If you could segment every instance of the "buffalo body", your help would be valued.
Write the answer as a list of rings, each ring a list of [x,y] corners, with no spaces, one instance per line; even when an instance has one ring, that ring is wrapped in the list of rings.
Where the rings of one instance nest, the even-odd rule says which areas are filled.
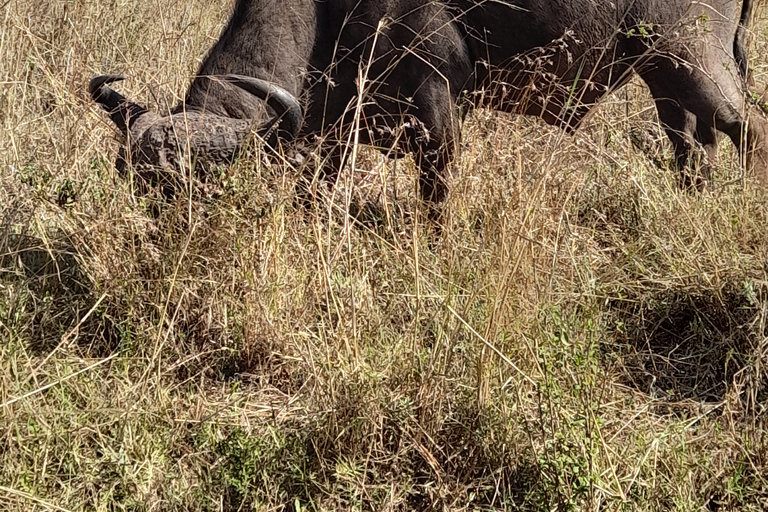
[[[231,161],[253,128],[274,145],[278,139],[321,140],[326,163],[321,173],[330,178],[344,165],[349,129],[359,129],[359,140],[398,154],[412,151],[421,170],[419,186],[422,197],[438,204],[446,195],[445,172],[452,158],[460,118],[470,105],[539,116],[548,123],[574,131],[603,97],[627,82],[636,72],[651,90],[661,122],[674,147],[681,177],[690,165],[696,146],[703,146],[709,161],[716,155],[717,132],[724,132],[740,150],[749,169],[768,182],[768,123],[759,115],[747,116],[747,61],[743,42],[754,0],[611,0],[238,0],[228,25],[203,62],[183,101],[167,116],[155,115],[106,86],[114,77],[95,77],[91,84],[91,95],[105,107],[126,136],[123,158],[135,167],[171,165],[182,141],[196,153],[198,163]]]

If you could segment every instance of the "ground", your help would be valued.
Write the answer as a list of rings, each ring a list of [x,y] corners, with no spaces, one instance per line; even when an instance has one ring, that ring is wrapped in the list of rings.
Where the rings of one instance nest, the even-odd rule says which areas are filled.
[[[0,508],[10,511],[467,510],[723,511],[768,509],[768,237],[768,194],[740,166],[728,144],[723,142],[711,191],[696,194],[678,189],[671,148],[663,137],[647,92],[638,81],[611,97],[574,137],[534,119],[476,111],[466,120],[440,234],[433,231],[413,193],[415,178],[411,160],[392,162],[363,149],[334,186],[306,209],[295,200],[298,170],[253,152],[211,179],[215,195],[193,186],[160,207],[115,171],[116,136],[107,118],[86,96],[91,75],[117,71],[129,77],[120,89],[160,112],[177,101],[228,15],[229,0],[78,1],[11,2],[0,3]],[[752,27],[749,54],[758,91],[768,76],[768,11],[761,9]]]

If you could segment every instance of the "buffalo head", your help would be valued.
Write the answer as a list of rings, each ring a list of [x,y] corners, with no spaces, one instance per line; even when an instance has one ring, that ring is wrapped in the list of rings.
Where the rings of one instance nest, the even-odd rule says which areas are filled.
[[[127,164],[137,171],[138,176],[151,183],[161,182],[167,185],[168,171],[181,168],[193,168],[198,177],[211,166],[230,163],[237,155],[251,131],[255,131],[269,147],[276,147],[278,140],[290,141],[295,137],[301,127],[303,119],[302,109],[297,99],[285,89],[261,79],[236,75],[228,75],[213,79],[238,87],[264,101],[276,115],[256,126],[256,120],[231,118],[213,114],[197,107],[186,108],[183,103],[169,115],[162,115],[149,111],[111,88],[108,84],[124,79],[117,75],[99,75],[90,80],[89,89],[90,96],[105,109],[125,139],[116,164],[119,171],[123,172]]]

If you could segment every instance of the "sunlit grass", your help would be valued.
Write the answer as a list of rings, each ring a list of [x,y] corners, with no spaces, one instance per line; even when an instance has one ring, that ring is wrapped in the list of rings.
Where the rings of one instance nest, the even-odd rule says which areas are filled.
[[[694,195],[677,189],[671,156],[644,88],[637,82],[609,98],[578,134],[572,137],[533,119],[476,111],[465,122],[442,230],[438,237],[421,220],[411,159],[392,162],[367,149],[308,210],[295,205],[296,169],[254,155],[216,178],[216,198],[194,190],[157,209],[112,168],[117,146],[109,120],[87,97],[86,84],[93,74],[118,71],[128,77],[120,89],[161,112],[178,99],[228,14],[229,2],[163,0],[140,2],[10,2],[0,8],[0,333],[0,509],[12,511],[43,510],[764,510],[768,503],[766,428],[767,202],[765,191],[741,178],[737,161],[724,143],[713,191]],[[764,20],[759,12],[752,53],[755,79],[766,82]],[[634,130],[649,134],[653,147],[638,149],[631,141]]]

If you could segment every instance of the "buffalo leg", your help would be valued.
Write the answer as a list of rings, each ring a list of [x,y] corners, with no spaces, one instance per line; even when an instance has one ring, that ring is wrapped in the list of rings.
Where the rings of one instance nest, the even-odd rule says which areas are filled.
[[[680,187],[684,189],[695,189],[700,191],[706,188],[711,178],[711,164],[714,160],[716,149],[716,134],[711,127],[699,121],[695,114],[682,108],[673,100],[666,99],[656,99],[656,106],[660,121],[673,146],[675,154],[675,161]],[[697,143],[702,146],[705,154],[703,160],[696,150]]]
[[[717,131],[711,126],[700,119],[696,117],[697,125],[694,137],[697,143],[701,146],[704,151],[704,161],[699,166],[701,175],[709,182],[712,178],[712,173],[713,167],[717,159],[718,139]]]
[[[443,80],[434,80],[426,83],[414,98],[414,106],[418,116],[417,120],[414,115],[406,124],[406,135],[410,149],[414,154],[420,171],[419,182],[419,194],[429,207],[429,219],[438,223],[441,215],[441,204],[448,194],[447,177],[448,167],[453,159],[454,143],[454,133],[457,133],[454,102]]]
[[[745,87],[734,69],[726,67],[728,60],[734,62],[732,57],[717,49],[716,44],[703,45],[703,58],[695,65],[687,66],[677,65],[667,58],[654,59],[650,66],[640,72],[656,100],[672,99],[684,109],[694,114],[702,126],[696,130],[701,135],[706,133],[709,146],[716,143],[710,132],[715,129],[728,135],[739,151],[746,164],[747,171],[755,174],[764,184],[768,186],[768,123],[758,115],[752,116],[748,123],[745,116],[746,106],[744,97]]]
[[[716,160],[717,156],[718,136],[717,132],[713,127],[697,118],[697,126],[695,134],[695,140],[701,145],[704,150],[706,159],[711,173],[711,167]]]

